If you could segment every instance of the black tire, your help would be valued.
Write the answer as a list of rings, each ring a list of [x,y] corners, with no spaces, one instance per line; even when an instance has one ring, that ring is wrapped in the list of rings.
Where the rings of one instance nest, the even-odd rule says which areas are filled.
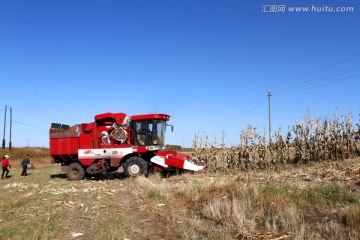
[[[78,163],[71,163],[68,167],[67,176],[68,180],[73,181],[80,180],[84,178],[85,174],[85,169]]]
[[[147,176],[148,174],[148,165],[146,161],[140,157],[130,157],[126,162],[124,166],[124,170],[125,176],[130,177],[135,177],[141,175],[143,175]]]

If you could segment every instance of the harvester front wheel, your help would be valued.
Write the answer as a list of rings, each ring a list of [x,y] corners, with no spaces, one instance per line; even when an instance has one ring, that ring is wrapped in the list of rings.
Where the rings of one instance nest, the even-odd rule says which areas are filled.
[[[124,168],[124,172],[127,177],[133,177],[141,175],[147,175],[148,173],[148,167],[147,162],[143,159],[139,157],[130,157],[126,162]]]
[[[68,167],[67,176],[68,180],[73,181],[79,180],[83,179],[85,175],[85,171],[83,167],[78,163],[71,163]]]

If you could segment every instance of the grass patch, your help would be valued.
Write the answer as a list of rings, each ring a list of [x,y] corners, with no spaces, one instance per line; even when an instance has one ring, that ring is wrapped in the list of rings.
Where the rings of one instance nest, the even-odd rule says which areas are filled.
[[[202,191],[204,187],[204,183],[202,181],[198,180],[194,180],[191,184],[189,188],[187,188],[186,192],[186,196],[191,198],[194,199],[199,198],[201,195]]]
[[[154,190],[150,190],[147,194],[147,197],[154,200],[159,200],[164,199],[164,197],[159,189],[152,189]]]
[[[360,200],[359,196],[351,193],[346,189],[338,185],[332,184],[321,184],[316,186],[305,189],[298,189],[289,194],[295,202],[301,206],[309,206],[324,207],[322,206],[330,207],[341,206],[351,204],[360,204]]]

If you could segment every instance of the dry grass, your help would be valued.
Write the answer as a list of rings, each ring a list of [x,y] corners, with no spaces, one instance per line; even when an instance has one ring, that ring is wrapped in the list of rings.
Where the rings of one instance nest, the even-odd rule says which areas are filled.
[[[51,163],[51,158],[49,155],[49,149],[45,148],[38,148],[27,147],[23,148],[13,148],[12,150],[4,149],[0,149],[0,154],[1,158],[6,155],[10,155],[10,164],[13,166],[19,166],[23,158],[28,154],[31,156],[30,159],[32,163],[36,165],[41,164],[46,164]]]

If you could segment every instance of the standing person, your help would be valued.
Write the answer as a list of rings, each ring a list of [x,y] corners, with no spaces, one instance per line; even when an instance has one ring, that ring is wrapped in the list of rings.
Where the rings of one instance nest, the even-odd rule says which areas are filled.
[[[28,175],[27,172],[27,168],[29,163],[30,165],[30,161],[29,157],[31,156],[27,155],[26,156],[22,161],[21,164],[23,168],[23,172],[22,170],[21,176],[26,176]]]
[[[4,174],[5,174],[5,178],[7,178],[9,173],[9,168],[11,168],[11,165],[9,163],[9,155],[5,155],[2,160],[2,179],[4,178]]]

